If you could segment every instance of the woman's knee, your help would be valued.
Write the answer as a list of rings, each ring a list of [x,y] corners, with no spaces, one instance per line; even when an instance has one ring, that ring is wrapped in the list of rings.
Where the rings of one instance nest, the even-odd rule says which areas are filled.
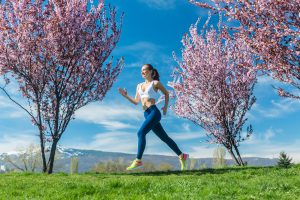
[[[139,130],[137,133],[138,138],[144,138],[145,136],[145,134],[143,130]]]

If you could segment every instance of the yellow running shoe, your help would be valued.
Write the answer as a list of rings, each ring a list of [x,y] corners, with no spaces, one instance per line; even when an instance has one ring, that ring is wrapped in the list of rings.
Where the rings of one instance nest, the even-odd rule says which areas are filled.
[[[143,168],[143,164],[142,161],[135,159],[130,166],[125,169],[128,170],[133,170]]]
[[[187,169],[187,163],[189,156],[189,154],[187,154],[183,153],[183,157],[179,159],[179,160],[181,164],[181,169],[182,171]]]

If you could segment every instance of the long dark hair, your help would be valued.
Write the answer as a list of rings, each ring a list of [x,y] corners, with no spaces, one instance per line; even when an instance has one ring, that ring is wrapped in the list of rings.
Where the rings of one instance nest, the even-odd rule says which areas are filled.
[[[155,80],[159,81],[159,74],[157,70],[158,69],[156,69],[150,64],[145,64],[149,70],[152,70],[152,72],[151,76],[153,80]]]

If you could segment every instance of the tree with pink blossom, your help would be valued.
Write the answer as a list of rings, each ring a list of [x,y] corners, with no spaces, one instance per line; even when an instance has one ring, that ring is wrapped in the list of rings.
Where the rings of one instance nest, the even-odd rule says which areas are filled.
[[[205,3],[192,0],[188,0],[192,3],[202,8],[207,8],[214,11],[223,13],[227,16],[229,21],[236,20],[240,23],[239,27],[232,27],[237,31],[234,36],[244,41],[244,43],[248,45],[251,52],[257,55],[255,67],[251,66],[249,68],[271,76],[275,79],[287,84],[292,88],[296,89],[295,92],[288,91],[287,88],[277,88],[279,96],[300,99],[299,93],[297,92],[300,88],[300,0],[274,0],[270,1],[260,0],[210,0]]]
[[[123,59],[119,59],[114,65],[112,58],[108,59],[120,38],[122,19],[118,27],[115,8],[105,9],[103,0],[96,5],[92,1],[86,0],[37,0],[33,1],[23,0],[5,0],[0,6],[0,72],[6,83],[1,89],[9,98],[28,113],[34,125],[38,127],[43,167],[43,172],[52,173],[57,144],[65,131],[76,110],[92,102],[101,101],[116,79],[123,67]],[[19,89],[29,105],[23,105],[11,96],[7,90],[7,84],[14,79],[18,84]],[[49,156],[45,155],[49,150]]]
[[[247,119],[245,116],[255,101],[253,94],[253,89],[256,82],[256,74],[247,68],[253,65],[253,55],[245,44],[239,39],[235,40],[230,38],[226,28],[220,28],[221,20],[217,30],[212,27],[206,30],[206,26],[210,19],[199,33],[197,28],[198,22],[190,27],[189,34],[184,35],[182,42],[183,46],[182,51],[182,59],[181,61],[174,55],[179,67],[174,69],[173,75],[174,80],[168,84],[173,88],[173,94],[175,98],[175,102],[172,108],[177,115],[181,117],[189,120],[200,126],[205,130],[210,142],[223,145],[227,150],[237,165],[244,165],[238,148],[241,142],[248,138],[253,132],[251,124],[248,126],[245,135],[242,131],[244,125]]]

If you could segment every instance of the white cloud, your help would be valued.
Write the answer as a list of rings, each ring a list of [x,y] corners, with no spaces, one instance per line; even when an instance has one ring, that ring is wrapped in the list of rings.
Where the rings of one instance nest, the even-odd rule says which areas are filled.
[[[75,147],[81,149],[91,149],[112,152],[121,152],[135,154],[137,153],[138,140],[137,133],[138,129],[131,132],[121,131],[110,131],[96,134],[91,140],[90,142],[86,142],[76,141],[73,143],[72,141],[62,144],[67,147],[73,148]],[[146,146],[144,154],[173,155],[176,154],[169,148],[167,144],[162,141],[151,131],[146,135]],[[186,142],[189,140],[195,141],[195,139],[202,137],[201,133],[196,132],[187,134],[181,133],[168,132],[167,134],[175,141],[179,147],[184,147],[181,142]]]
[[[240,152],[242,157],[252,157],[273,158],[277,158],[279,157],[279,153],[282,151],[286,152],[288,156],[290,156],[293,160],[293,162],[298,163],[300,162],[300,142],[299,140],[290,144],[282,143],[265,143],[261,142],[249,145],[243,144],[239,147]],[[199,146],[193,146],[188,153],[189,153],[191,157],[196,158],[202,158],[213,157],[213,151],[215,150],[216,146],[210,145],[212,146],[203,146],[203,144],[199,144]],[[227,159],[231,159],[231,158],[228,152],[226,150],[226,157]]]
[[[1,112],[0,119],[10,119],[23,118],[27,116],[27,113],[23,110],[17,105],[10,100],[9,101],[8,97],[2,96],[0,96],[0,110]],[[21,100],[16,100],[19,102],[21,102]]]
[[[271,127],[264,132],[255,134],[251,136],[249,140],[242,142],[239,148],[242,157],[255,157],[274,158],[278,158],[281,151],[287,152],[288,156],[292,157],[295,163],[300,163],[300,140],[286,141],[281,141],[283,140],[278,141],[278,136],[282,136],[284,134],[282,129],[274,129]],[[213,152],[217,145],[215,144],[199,143],[199,145],[188,148],[191,145],[184,144],[185,149],[188,149],[191,157],[198,158],[213,157]],[[226,151],[226,158],[231,159],[230,155]]]
[[[15,110],[13,111],[2,111],[1,114],[0,119],[15,119],[19,118],[18,119],[26,117],[28,117],[28,115],[24,112],[26,111],[20,110]]]
[[[89,149],[113,152],[135,153],[136,153],[137,147],[137,136],[135,132],[106,132],[104,133],[100,133],[96,134],[90,142],[84,143],[80,143],[76,142],[76,144],[70,143],[69,144],[63,146],[67,146],[73,149],[75,145],[77,147],[75,148],[84,149]]]
[[[216,145],[205,146],[202,144],[200,142],[198,146],[195,146],[191,147],[189,152],[187,153],[189,153],[191,158],[204,158],[213,157],[213,152],[216,147]]]
[[[38,137],[35,136],[35,131],[31,130],[24,130],[26,131],[22,131],[22,133],[6,134],[1,134],[0,137],[0,153],[13,153],[17,152],[23,148],[25,148],[29,146],[31,144],[38,144]]]
[[[182,126],[184,131],[189,132],[191,131],[190,124],[186,123],[183,123]]]
[[[284,82],[278,80],[274,78],[273,79],[272,73],[269,75],[261,75],[257,76],[257,78],[258,82],[257,82],[259,86],[268,86],[266,85],[272,86],[272,85],[276,87],[287,87],[292,86],[288,83]],[[299,92],[297,89],[293,92],[298,93],[299,93]]]
[[[124,53],[130,51],[139,52],[137,51],[145,50],[149,50],[154,51],[161,48],[161,46],[150,42],[144,41],[140,41],[126,46],[122,46],[117,49],[116,52],[119,53]]]
[[[283,133],[282,129],[275,129],[275,130],[271,127],[264,132],[256,132],[250,136],[250,138],[245,141],[240,145],[242,145],[246,144],[247,145],[254,145],[258,143],[264,143],[264,144],[268,143],[272,143],[275,138],[276,140],[276,137],[283,134]],[[243,132],[243,135],[246,135],[246,132]]]
[[[133,62],[125,64],[125,67],[138,67],[138,68],[142,67],[142,65],[146,63],[150,63],[154,65],[155,66],[159,64],[161,66],[162,64],[168,66],[170,66],[170,64],[173,60],[171,53],[168,55],[164,54],[163,51],[166,48],[157,44],[145,41],[140,41],[126,46],[122,46],[118,48],[115,50],[115,54],[122,55],[126,54],[126,53],[130,52],[130,56],[133,56],[132,60],[134,60]]]
[[[13,77],[9,76],[7,77],[10,79],[10,83],[7,85],[6,85],[5,89],[8,93],[9,92],[10,95],[19,95],[22,93],[19,90],[19,85],[15,79]],[[2,78],[0,78],[0,86],[3,87],[4,87],[5,83],[4,79]],[[3,93],[3,92],[1,89],[0,91]]]
[[[257,103],[254,107],[253,105],[253,111],[260,113],[263,117],[270,118],[282,117],[282,116],[290,113],[295,112],[300,110],[300,101],[298,100],[293,99],[289,98],[282,98],[278,100],[271,100],[271,103],[272,107],[267,108],[263,107],[258,104]]]
[[[116,152],[135,152],[135,151],[137,147],[137,137],[135,133],[133,132],[107,132],[109,133],[104,133],[98,134],[95,136],[93,141],[90,145],[97,149],[100,149],[105,151]]]
[[[1,89],[0,92],[0,113],[1,111],[0,119],[12,119],[28,117],[28,114],[16,104],[8,98],[8,97]],[[11,81],[5,88],[5,89],[11,97],[13,99],[24,107],[24,108],[29,109],[29,107],[26,98],[22,97],[21,93],[19,90],[18,83],[12,77],[8,77],[12,80]],[[0,85],[1,87],[5,85],[4,79],[0,78]]]
[[[300,162],[300,140],[286,141],[278,140],[279,136],[281,137],[285,134],[282,129],[274,129],[271,127],[264,132],[253,134],[249,139],[242,143],[241,144],[239,148],[241,152],[242,156],[252,156],[259,157],[274,158],[278,158],[281,151],[285,151],[288,155],[293,157],[294,161],[299,162]]]
[[[242,157],[255,157],[278,158],[279,152],[284,151],[290,156],[292,157],[294,162],[300,162],[300,140],[296,140],[291,142],[279,142],[275,140],[277,135],[283,134],[281,129],[276,130],[269,128],[263,133],[257,134],[241,144],[239,148]],[[114,131],[96,134],[91,141],[86,143],[68,143],[67,147],[74,147],[82,149],[92,149],[113,152],[120,152],[136,154],[137,150],[137,130],[132,132],[112,132]],[[209,144],[206,142],[195,142],[195,139],[205,136],[195,132],[188,134],[169,132],[168,134],[177,144],[180,149],[184,152],[189,153],[192,158],[207,158],[213,156],[213,152],[217,146],[216,144]],[[175,153],[151,131],[146,135],[146,148],[144,154],[151,154],[175,156]],[[226,158],[231,159],[230,155],[226,151]]]
[[[124,120],[135,121],[135,122],[140,120],[144,118],[143,117],[142,112],[129,106],[125,105],[116,104],[110,103],[109,105],[103,103],[99,104],[93,103],[95,104],[90,104],[76,111],[75,115],[76,119],[91,123],[99,124],[104,126],[106,129],[111,130],[115,130],[127,128],[138,128],[130,123],[127,123],[123,122]]]
[[[268,141],[275,136],[275,132],[271,129],[268,129],[265,134],[264,137],[265,140]]]
[[[136,126],[134,126],[128,123],[124,123],[117,121],[106,121],[104,120],[100,122],[99,121],[95,122],[98,123],[104,126],[106,129],[111,130],[126,129],[132,128],[136,128]]]
[[[176,0],[137,0],[140,2],[145,4],[149,7],[151,8],[165,10],[170,9],[174,9],[176,6]]]
[[[151,63],[149,62],[142,62],[142,60],[136,62],[134,62],[127,64],[124,65],[128,68],[138,68],[142,67],[142,65],[146,63]]]
[[[207,20],[208,14],[210,12],[212,16],[218,16],[218,13],[216,13],[210,10],[211,9],[204,8],[194,5],[196,12],[196,13],[200,18],[201,16],[201,21],[204,20],[206,20],[203,23]],[[201,3],[205,3],[213,7],[216,7],[214,2],[209,0],[201,0]],[[223,23],[231,23],[229,22],[228,22],[223,16]],[[212,21],[213,20],[210,20],[210,24]],[[215,24],[217,24],[216,22]]]
[[[279,153],[282,151],[286,152],[288,155],[292,157],[294,162],[300,162],[300,153],[299,155],[300,149],[300,140],[295,140],[297,141],[282,143],[284,142],[273,142],[265,143],[262,141],[257,141],[257,143],[249,145],[242,145],[240,149],[241,149],[242,155],[249,155],[247,154],[252,155],[258,157],[274,158],[278,158],[279,157]]]
[[[257,84],[264,85],[273,85],[282,84],[282,83],[274,79],[270,76],[263,75],[265,76],[258,76],[257,79]]]
[[[207,19],[209,10],[207,9],[202,8],[198,7],[197,6],[196,13],[200,18],[201,16],[201,21],[204,20],[206,20]]]
[[[282,88],[296,95],[300,95],[299,89],[295,88],[289,84],[275,79],[270,76],[265,75],[261,75],[257,77],[257,79],[258,81],[254,89],[256,94],[264,96],[264,97],[269,96],[274,96],[279,97],[278,92],[276,88]],[[280,98],[282,98],[281,96]]]
[[[9,99],[7,96],[0,96],[0,109],[7,108],[14,108],[18,106],[13,102],[10,100]]]
[[[170,135],[168,135],[174,139],[174,140],[178,140],[182,141],[189,140],[199,139],[205,137],[205,135],[199,132],[191,132],[187,133],[184,131],[180,133],[170,133]]]

